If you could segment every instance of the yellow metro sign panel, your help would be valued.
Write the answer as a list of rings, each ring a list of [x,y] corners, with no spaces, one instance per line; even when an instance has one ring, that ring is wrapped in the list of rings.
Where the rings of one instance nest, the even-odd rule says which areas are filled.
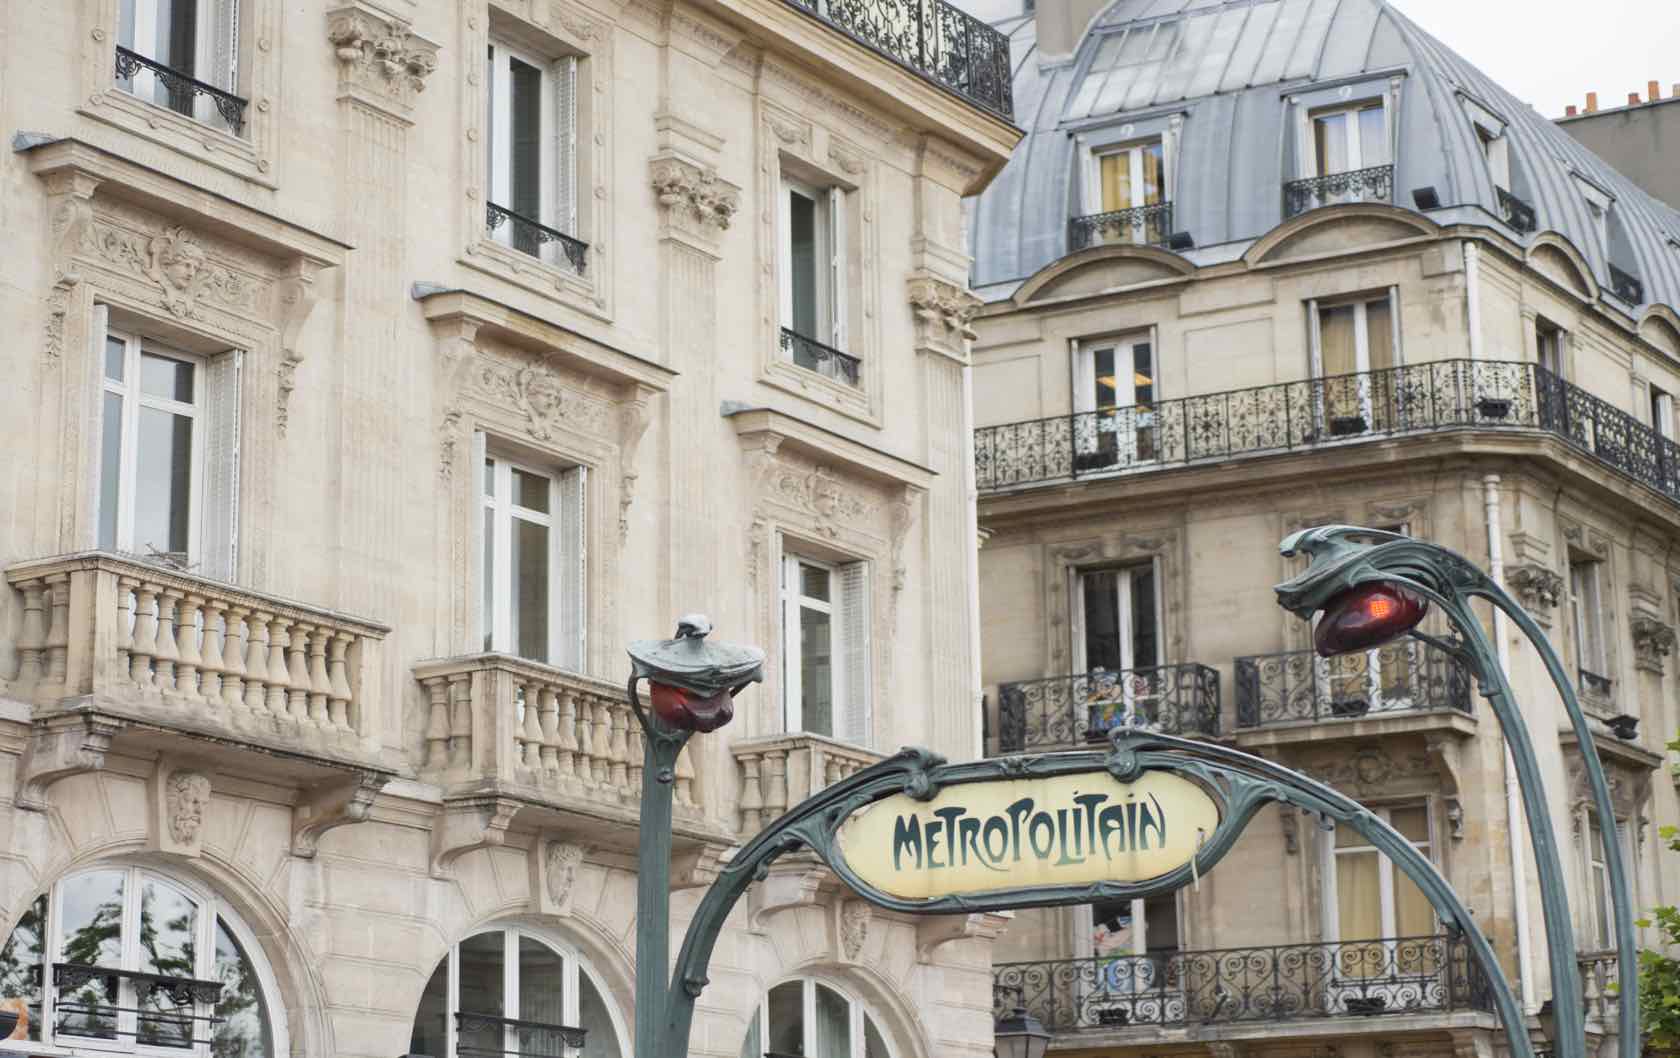
[[[1135,782],[1120,782],[1105,771],[952,785],[927,802],[898,794],[861,809],[839,829],[839,846],[846,863],[864,882],[894,897],[909,900],[1107,881],[1134,883],[1161,877],[1189,863],[1202,842],[1211,839],[1220,820],[1213,797],[1195,783],[1169,772],[1144,772]]]

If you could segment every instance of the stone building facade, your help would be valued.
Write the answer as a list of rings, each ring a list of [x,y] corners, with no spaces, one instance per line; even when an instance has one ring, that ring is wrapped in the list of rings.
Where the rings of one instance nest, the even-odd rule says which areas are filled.
[[[1301,568],[1276,547],[1293,529],[1344,522],[1424,537],[1494,567],[1541,623],[1576,681],[1610,776],[1617,818],[1599,821],[1588,807],[1577,745],[1535,651],[1508,625],[1493,626],[1540,754],[1568,880],[1591,1032],[1613,1035],[1601,836],[1623,843],[1641,909],[1677,899],[1676,871],[1657,829],[1680,821],[1673,756],[1664,746],[1680,727],[1672,652],[1680,593],[1680,499],[1672,399],[1680,380],[1680,214],[1651,198],[1383,2],[1114,0],[1037,16],[999,0],[986,15],[1015,42],[1017,110],[1028,137],[971,211],[976,269],[975,403],[988,753],[1072,749],[1128,717],[1295,765],[1374,807],[1425,851],[1474,911],[1531,1015],[1552,995],[1532,853],[1494,719],[1459,663],[1425,643],[1403,643],[1329,662],[1312,657],[1310,627],[1277,607],[1271,588]],[[1075,1055],[1488,1055],[1503,1045],[1479,978],[1412,885],[1355,836],[1288,812],[1266,812],[1215,871],[1174,897],[1019,914],[995,950],[999,1009],[1020,1002],[1056,1032],[1052,1053]]]
[[[994,176],[1012,148],[1007,63],[990,31],[936,0],[899,5],[937,35],[919,43],[842,11],[782,0],[72,0],[0,11],[0,115],[12,148],[0,157],[0,314],[10,329],[1,393],[0,644],[0,1005],[21,1016],[10,1054],[629,1055],[640,746],[624,689],[627,640],[669,635],[679,613],[705,610],[722,637],[766,646],[769,678],[740,697],[734,726],[695,742],[676,775],[677,930],[730,849],[788,804],[908,742],[968,757],[979,749],[974,556],[943,542],[972,537],[967,268],[960,203]],[[695,1026],[694,1054],[792,1052],[923,1058],[989,1053],[991,917],[919,921],[866,911],[811,862],[793,859],[767,878],[721,940]]]

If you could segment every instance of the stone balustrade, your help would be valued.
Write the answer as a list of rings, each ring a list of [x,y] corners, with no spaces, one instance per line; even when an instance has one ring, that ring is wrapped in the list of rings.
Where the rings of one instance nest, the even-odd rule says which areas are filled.
[[[378,655],[387,627],[116,554],[89,552],[17,564],[5,570],[7,580],[23,599],[12,694],[35,703],[38,715],[47,714],[67,700],[87,697],[119,714],[307,751],[354,754],[381,741],[375,730]]]
[[[819,735],[798,733],[754,737],[735,741],[730,747],[740,770],[740,833],[751,835],[805,799],[885,758],[884,754]]]
[[[623,686],[508,655],[488,653],[418,663],[413,671],[427,694],[428,708],[420,770],[425,777],[448,786],[491,779],[510,788],[524,787],[543,800],[563,804],[581,797],[593,805],[636,807],[640,801],[644,742]],[[698,819],[693,767],[686,749],[679,758],[675,779],[675,813],[678,818]]]
[[[1582,986],[1584,1011],[1588,1022],[1612,1028],[1619,1021],[1619,973],[1618,954],[1614,949],[1607,951],[1583,953],[1579,956],[1578,963]]]

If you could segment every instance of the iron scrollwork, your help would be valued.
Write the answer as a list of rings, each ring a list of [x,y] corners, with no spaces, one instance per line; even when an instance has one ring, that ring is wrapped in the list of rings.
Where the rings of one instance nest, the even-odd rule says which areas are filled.
[[[1237,728],[1254,728],[1293,722],[1359,718],[1368,715],[1445,710],[1472,713],[1472,675],[1463,660],[1432,644],[1400,641],[1370,651],[1321,660],[1310,650],[1240,657],[1235,660]]]
[[[573,271],[580,276],[585,274],[589,244],[500,205],[486,204],[486,227],[489,232],[495,232],[505,224],[509,226],[511,243],[516,249],[533,256],[542,256],[542,247],[550,243],[557,243]]]
[[[1537,217],[1533,206],[1504,188],[1496,188],[1500,216],[1510,228],[1521,234],[1529,234],[1537,229]]]
[[[208,98],[234,135],[242,135],[248,101],[120,45],[115,48],[114,70],[117,80],[130,83],[141,70],[148,71],[164,89],[169,109],[190,116],[194,113],[194,98],[201,96]]]
[[[862,360],[798,332],[785,327],[780,330],[780,348],[785,358],[796,365],[855,388],[861,386]]]
[[[1219,672],[1205,665],[1189,663],[1118,671],[1096,670],[1082,674],[1004,684],[999,687],[999,752],[1010,753],[1079,748],[1102,739],[1117,725],[1136,721],[1168,734],[1219,734]]]
[[[1291,218],[1312,209],[1341,202],[1371,201],[1388,203],[1392,200],[1394,166],[1384,165],[1292,181],[1284,184],[1284,217]]]
[[[1072,218],[1069,224],[1069,250],[1074,251],[1104,243],[1125,243],[1141,245],[1164,245],[1173,234],[1173,206],[1170,201]]]

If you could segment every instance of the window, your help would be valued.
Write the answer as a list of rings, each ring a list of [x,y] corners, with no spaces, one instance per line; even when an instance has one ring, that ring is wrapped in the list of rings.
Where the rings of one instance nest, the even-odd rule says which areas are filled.
[[[227,111],[217,108],[215,96],[194,89],[187,78],[230,94],[237,91],[238,63],[238,0],[120,0],[117,45],[134,58],[127,58],[119,51],[117,86],[124,91],[197,120],[237,134],[243,117],[231,122],[230,117],[243,114],[243,108]],[[163,71],[154,70],[151,64],[163,67]]]
[[[565,56],[551,62],[521,51],[499,40],[489,43],[487,68],[489,111],[487,123],[488,224],[493,240],[556,265],[582,273],[585,261],[577,223],[576,106],[577,56]]]
[[[820,187],[784,174],[781,181],[779,210],[780,256],[781,343],[784,356],[796,365],[853,387],[860,384],[859,361],[845,352],[847,341],[845,193],[840,187]]]
[[[1086,212],[1093,215],[1135,210],[1139,212],[1096,225],[1082,245],[1098,242],[1117,242],[1147,244],[1164,243],[1170,235],[1171,215],[1167,210],[1146,208],[1160,206],[1167,200],[1164,146],[1160,138],[1151,141],[1117,148],[1101,148],[1092,152],[1092,174],[1088,182]]]
[[[1564,359],[1563,355],[1565,332],[1555,324],[1541,317],[1536,317],[1536,352],[1538,365],[1558,380],[1564,377]]]
[[[787,731],[825,735],[864,745],[871,741],[870,698],[868,567],[862,562],[836,564],[789,554],[784,558],[782,586],[784,685],[784,726]]]
[[[1478,143],[1495,187],[1508,192],[1510,188],[1510,179],[1508,141],[1500,130],[1493,130],[1477,122],[1475,127]]]
[[[1121,469],[1158,458],[1156,439],[1156,365],[1153,337],[1149,333],[1082,343],[1074,356],[1075,457],[1077,470]]]
[[[1074,670],[1085,678],[1075,686],[1083,688],[1086,732],[1095,736],[1118,724],[1138,717],[1152,723],[1159,698],[1170,691],[1171,676],[1158,671],[1163,662],[1160,629],[1160,601],[1156,568],[1152,562],[1115,569],[1075,572],[1073,586]]]
[[[1402,410],[1391,370],[1399,363],[1399,337],[1395,288],[1380,296],[1367,295],[1351,301],[1308,302],[1312,374],[1318,379],[1315,411],[1320,429],[1335,437],[1398,426],[1397,417]]]
[[[1569,566],[1570,576],[1570,613],[1582,693],[1601,696],[1608,693],[1611,685],[1608,675],[1607,639],[1604,629],[1604,617],[1602,605],[1601,563],[1597,561],[1571,558]]]
[[[102,549],[131,553],[228,580],[234,577],[237,510],[240,352],[233,351],[207,359],[105,325],[106,308],[98,307],[95,330],[102,364],[97,545]]]
[[[892,1058],[883,1035],[863,1005],[827,983],[807,979],[784,982],[770,989],[766,1000],[748,1026],[741,1052],[742,1058],[814,1056],[818,1058]]]
[[[1314,170],[1312,175],[1325,176],[1388,165],[1391,161],[1383,104],[1379,101],[1367,101],[1355,105],[1317,112],[1310,116]],[[1336,201],[1354,200],[1339,197]]]
[[[1665,439],[1674,440],[1674,402],[1671,394],[1654,385],[1650,385],[1650,422],[1653,430]]]
[[[556,473],[491,452],[481,457],[481,527],[482,648],[576,670],[583,668],[585,573],[583,505],[587,468],[575,467]],[[475,443],[484,444],[481,433]]]
[[[440,1058],[488,1058],[505,1055],[565,1055],[580,1058],[619,1058],[626,1053],[618,1018],[591,970],[573,953],[520,930],[508,928],[478,933],[453,946],[428,980],[415,1017],[409,1052]]]
[[[1615,946],[1612,893],[1603,842],[1603,832],[1596,818],[1591,818],[1588,829],[1588,843],[1585,852],[1588,866],[1589,912],[1591,919],[1590,933],[1597,948],[1607,949]],[[1618,841],[1623,827],[1617,823]]]
[[[1323,877],[1326,891],[1326,931],[1328,939],[1339,942],[1333,961],[1340,977],[1360,980],[1436,972],[1440,968],[1441,954],[1432,945],[1394,944],[1395,940],[1429,937],[1436,932],[1435,915],[1425,895],[1407,875],[1351,826],[1338,825],[1327,842],[1329,855]],[[1428,810],[1424,804],[1373,808],[1374,812],[1410,842],[1426,859],[1431,856]]]
[[[66,1047],[87,1046],[89,1050],[136,1050],[232,1058],[278,1058],[283,1052],[278,1009],[271,1005],[272,978],[250,931],[214,897],[140,868],[109,867],[85,871],[62,880],[27,909],[0,952],[0,1008],[21,1014],[13,1039]],[[180,981],[182,988],[149,987],[153,975]]]

